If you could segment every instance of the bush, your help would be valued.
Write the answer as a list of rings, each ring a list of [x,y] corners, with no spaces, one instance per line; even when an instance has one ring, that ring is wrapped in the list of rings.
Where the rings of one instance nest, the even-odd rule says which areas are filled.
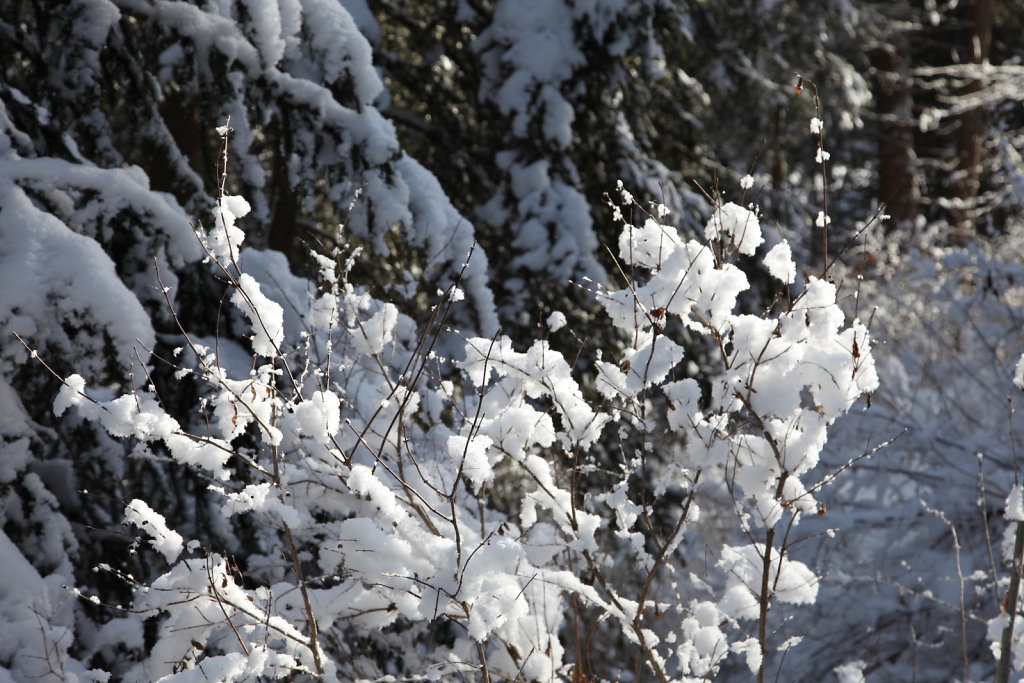
[[[585,392],[566,359],[541,338],[519,352],[507,336],[465,336],[446,325],[464,296],[459,282],[440,294],[429,322],[420,328],[394,304],[374,298],[347,278],[357,254],[311,255],[321,266],[316,282],[293,276],[278,253],[241,248],[246,201],[223,195],[212,230],[197,233],[215,273],[227,283],[231,318],[248,326],[249,349],[222,338],[205,344],[182,330],[185,346],[176,350],[176,378],[201,384],[202,431],[188,430],[165,410],[152,383],[112,399],[110,389],[89,389],[78,374],[67,377],[53,407],[59,416],[71,407],[118,438],[134,438],[144,454],[202,472],[218,507],[223,536],[247,539],[227,547],[204,529],[186,539],[143,499],[128,502],[124,520],[139,529],[166,570],[149,583],[126,576],[134,599],[123,619],[158,623],[157,637],[141,662],[119,675],[134,681],[201,673],[225,681],[303,672],[338,680],[373,679],[385,675],[550,678],[625,675],[621,667],[593,670],[594,656],[566,658],[562,636],[572,603],[620,631],[619,645],[662,680],[713,676],[730,653],[742,654],[750,671],[764,677],[767,656],[795,645],[774,635],[777,609],[815,602],[818,578],[793,554],[800,518],[826,514],[814,494],[831,479],[816,469],[829,425],[877,385],[868,331],[858,320],[846,325],[834,284],[814,278],[798,283],[788,244],[780,241],[763,259],[786,293],[761,316],[734,312],[749,282],[734,257],[754,255],[763,240],[758,215],[733,203],[717,206],[703,241],[681,239],[659,206],[640,226],[623,222],[618,257],[633,278],[622,291],[594,290],[612,325],[631,339],[620,355],[598,360]],[[717,366],[697,381],[676,338],[685,333],[705,338],[717,351]],[[716,533],[700,521],[704,507],[732,523]],[[610,471],[598,462],[599,443],[619,455]],[[559,334],[564,315],[549,318],[548,334]],[[626,190],[619,190],[631,213],[643,213]],[[685,569],[707,564],[700,576]]]

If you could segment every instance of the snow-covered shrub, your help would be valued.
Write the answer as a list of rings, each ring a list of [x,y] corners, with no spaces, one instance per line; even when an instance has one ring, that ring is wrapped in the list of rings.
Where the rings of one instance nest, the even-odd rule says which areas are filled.
[[[129,613],[117,621],[155,619],[159,634],[143,660],[122,675],[128,680],[189,680],[197,674],[235,681],[302,671],[331,680],[373,679],[386,675],[475,678],[484,675],[542,681],[587,674],[585,663],[566,658],[561,630],[572,602],[603,615],[659,680],[699,680],[715,674],[729,653],[739,653],[752,672],[763,674],[769,652],[794,646],[771,637],[770,609],[814,602],[818,577],[791,552],[800,518],[824,514],[815,492],[826,482],[814,473],[830,424],[877,384],[867,329],[857,320],[847,326],[833,284],[813,278],[762,317],[734,312],[749,283],[730,255],[754,255],[763,240],[757,214],[730,203],[717,208],[706,229],[711,242],[681,239],[674,228],[651,218],[638,227],[624,223],[618,256],[635,277],[624,290],[596,292],[612,324],[632,339],[619,358],[598,360],[594,380],[601,402],[590,402],[565,358],[540,339],[520,352],[508,337],[453,336],[444,329],[463,296],[458,282],[439,294],[433,315],[421,329],[392,303],[376,300],[347,277],[357,255],[312,256],[321,265],[317,283],[291,275],[281,254],[241,248],[246,201],[225,195],[212,228],[198,235],[214,270],[228,283],[233,320],[250,328],[248,349],[226,339],[191,338],[177,351],[178,378],[202,384],[203,431],[189,431],[163,408],[153,384],[120,396],[69,375],[53,407],[61,415],[72,407],[116,437],[136,439],[140,452],[200,471],[219,500],[210,530],[250,526],[244,543],[231,531],[185,539],[142,499],[127,503],[125,517],[168,568],[151,583],[124,576],[135,592]],[[727,500],[732,526],[715,545],[699,552],[687,544],[697,534],[704,499]],[[700,379],[687,376],[684,348],[673,339],[684,330],[708,339],[719,351],[718,365]],[[597,477],[611,485],[595,489],[594,452],[610,439],[621,444],[619,471]],[[781,244],[766,256],[771,271],[787,286],[795,269]],[[700,577],[685,569],[697,551],[709,565]]]
[[[251,329],[249,350],[227,339],[198,340],[187,335],[178,355],[178,377],[202,383],[206,433],[189,432],[163,408],[152,384],[117,398],[89,389],[80,375],[69,376],[53,408],[60,415],[73,405],[81,416],[97,421],[115,437],[136,439],[145,453],[200,470],[221,502],[209,534],[183,540],[147,502],[133,499],[126,507],[125,520],[138,528],[169,569],[146,585],[126,576],[135,589],[129,622],[161,615],[158,637],[143,661],[122,675],[129,680],[152,680],[176,673],[185,681],[197,671],[220,680],[244,680],[302,670],[334,680],[373,678],[395,670],[442,676],[480,662],[511,678],[518,669],[533,678],[549,678],[562,659],[555,634],[562,613],[547,581],[537,580],[528,556],[497,513],[485,513],[477,494],[488,472],[487,438],[446,427],[446,421],[462,426],[453,383],[437,374],[436,340],[463,291],[455,286],[443,293],[430,326],[422,331],[392,304],[377,301],[342,277],[352,265],[318,255],[321,287],[290,274],[280,253],[239,249],[244,235],[235,222],[250,210],[240,197],[223,197],[213,227],[200,235],[209,260],[228,283],[235,320]],[[219,547],[216,533],[245,516],[255,523],[250,539]],[[454,635],[437,635],[447,622],[460,624]]]
[[[816,469],[828,427],[862,395],[878,387],[867,328],[859,321],[846,326],[834,284],[811,277],[797,291],[787,243],[779,242],[763,257],[769,271],[786,289],[775,309],[759,316],[737,313],[738,300],[748,287],[746,275],[730,261],[738,254],[753,255],[764,240],[758,215],[733,203],[717,207],[706,227],[709,243],[681,239],[674,228],[649,215],[641,226],[626,225],[618,245],[624,271],[635,274],[628,288],[601,296],[614,325],[631,334],[632,342],[621,358],[598,362],[598,389],[613,404],[623,438],[633,429],[635,450],[623,454],[626,464],[618,491],[628,490],[631,475],[651,468],[654,485],[648,496],[617,507],[617,533],[630,541],[628,556],[651,574],[663,564],[666,575],[648,608],[659,614],[676,612],[684,624],[691,609],[708,609],[693,602],[694,589],[711,587],[719,623],[731,623],[746,639],[729,638],[731,651],[744,653],[751,670],[763,674],[769,641],[768,608],[776,603],[813,603],[817,590],[816,576],[790,553],[798,521],[826,514],[815,494],[829,479]],[[735,527],[718,538],[721,546],[710,552],[719,576],[707,569],[700,578],[683,571],[682,533],[691,528],[699,532],[696,503],[706,501],[716,525],[722,524],[723,510],[715,501],[725,501]],[[665,650],[664,663],[671,671],[700,677],[714,671],[727,640],[709,649],[707,639],[685,640],[666,625],[680,622],[662,617],[652,623]],[[679,362],[685,354],[672,338],[685,330],[709,339],[718,352],[717,363],[699,369]],[[651,528],[659,506],[673,499],[673,489],[687,491],[667,530]],[[784,651],[795,643],[788,640],[773,644]],[[686,664],[699,654],[700,667]],[[633,198],[619,188],[626,204]],[[716,538],[704,529],[704,540]],[[705,554],[704,567],[713,561]]]
[[[946,679],[992,680],[997,665],[989,646],[1000,641],[1000,633],[988,633],[988,622],[1003,613],[1011,571],[1016,523],[1008,499],[1019,479],[1019,439],[1024,422],[1019,411],[1020,393],[1014,383],[1024,327],[1020,267],[1023,250],[1019,224],[1009,235],[963,247],[940,246],[940,225],[901,249],[891,236],[872,236],[853,261],[874,264],[859,283],[860,297],[874,306],[871,329],[878,346],[878,373],[885,379],[869,410],[856,411],[834,428],[831,438],[856,450],[854,455],[874,453],[842,476],[827,497],[830,513],[824,522],[839,529],[844,542],[807,547],[821,578],[821,599],[814,609],[804,646],[792,653],[793,664],[812,678],[823,678],[839,662],[861,660],[867,680]],[[827,453],[826,463],[840,467],[849,454]],[[836,276],[854,280],[856,273],[835,268]]]

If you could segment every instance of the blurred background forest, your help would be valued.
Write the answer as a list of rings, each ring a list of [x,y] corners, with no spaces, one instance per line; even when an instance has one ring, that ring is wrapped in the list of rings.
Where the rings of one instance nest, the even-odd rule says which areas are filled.
[[[624,341],[602,319],[590,283],[623,283],[612,256],[620,229],[607,202],[620,183],[644,206],[660,202],[681,234],[700,237],[717,202],[755,203],[771,242],[787,239],[804,274],[828,274],[873,333],[881,388],[831,431],[822,464],[834,470],[857,458],[820,496],[828,510],[797,555],[821,577],[818,602],[792,611],[784,629],[804,637],[800,645],[772,656],[780,680],[989,680],[997,668],[986,623],[1000,614],[1009,571],[1002,554],[1005,500],[1020,474],[1014,369],[1024,349],[1024,4],[1019,0],[739,0],[727,3],[698,0],[6,0],[0,7],[0,557],[37,597],[0,585],[0,669],[2,680],[61,680],[99,668],[125,678],[153,644],[157,620],[140,629],[111,606],[131,603],[133,580],[146,585],[163,572],[122,523],[125,502],[141,497],[184,534],[243,556],[260,533],[246,518],[217,519],[204,476],[112,438],[92,423],[52,414],[60,377],[76,372],[113,392],[152,381],[181,424],[201,424],[198,388],[147,356],[171,358],[185,328],[203,340],[241,339],[244,329],[223,313],[223,283],[211,277],[191,227],[210,216],[221,190],[246,198],[253,210],[242,222],[247,246],[281,253],[265,271],[313,278],[319,267],[309,252],[361,248],[347,278],[426,327],[439,292],[461,276],[467,299],[449,323],[470,335],[506,334],[525,348],[561,310],[572,334],[551,335],[551,344],[586,373],[602,348],[611,358]],[[583,614],[562,624],[567,681],[645,679],[628,642],[603,633],[606,623]],[[358,636],[379,674],[418,675],[389,661],[387,640]],[[777,296],[769,277],[750,259],[755,314]],[[699,379],[709,352],[695,340],[687,350]],[[174,291],[175,317],[156,282],[154,266]],[[728,659],[721,674],[744,679],[745,666]],[[231,121],[227,156],[216,129]],[[100,600],[74,598],[68,586]]]

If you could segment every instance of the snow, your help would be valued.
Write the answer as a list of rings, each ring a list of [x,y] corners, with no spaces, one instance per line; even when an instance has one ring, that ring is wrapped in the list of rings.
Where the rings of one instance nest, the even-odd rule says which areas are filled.
[[[794,284],[796,277],[796,266],[793,260],[792,251],[787,240],[783,240],[769,250],[764,259],[765,266],[771,275],[785,284]]]
[[[681,240],[676,229],[669,225],[664,225],[650,218],[644,222],[642,227],[630,226],[620,234],[618,245],[619,257],[626,262],[650,268],[657,268],[662,264],[668,254],[681,244]]]
[[[340,428],[340,400],[337,395],[331,392],[316,391],[309,399],[298,404],[294,409],[301,431],[305,434],[319,441],[326,443],[330,441],[331,437],[337,434]]]
[[[4,457],[0,463],[0,484],[10,484],[31,460],[30,440],[24,437],[4,444]],[[19,403],[9,401],[0,401],[0,405],[9,406],[14,409],[20,409]],[[4,388],[9,390],[9,385],[3,384]]]
[[[576,116],[572,107],[565,99],[559,91],[549,85],[545,85],[541,90],[540,99],[545,114],[543,119],[542,132],[545,138],[556,142],[559,146],[564,148],[569,146],[573,139],[572,125]]]
[[[351,79],[358,102],[367,105],[373,102],[383,89],[383,84],[372,63],[372,50],[344,5],[336,0],[303,0],[304,27],[309,33],[309,41],[315,55],[320,62],[322,83],[330,85],[343,76]]]
[[[346,481],[347,486],[356,494],[367,497],[375,505],[380,516],[385,524],[401,522],[407,520],[407,514],[403,511],[395,494],[378,479],[371,468],[361,465],[355,465],[350,471]]]
[[[245,238],[244,232],[235,224],[237,220],[249,214],[251,207],[243,197],[224,195],[215,211],[215,227],[210,233],[202,236],[210,256],[225,267],[238,261],[240,247]]]
[[[524,353],[514,352],[510,338],[502,336],[496,345],[491,340],[482,338],[469,339],[466,344],[466,360],[459,364],[477,386],[483,386],[489,381],[491,373],[495,373],[501,378],[500,387],[511,395],[521,393],[530,398],[550,398],[563,423],[564,437],[567,446],[577,444],[586,448],[596,441],[608,417],[594,412],[583,398],[581,390],[572,377],[571,371],[563,356],[552,350],[546,341],[538,340]],[[501,443],[501,418],[489,414],[480,431],[489,434],[496,443]],[[514,414],[502,409],[499,414],[503,416]],[[488,397],[497,396],[497,392],[489,392]]]
[[[546,138],[564,147],[571,141],[572,110],[558,89],[572,77],[574,69],[583,63],[583,54],[576,48],[570,9],[564,3],[533,0],[513,2],[506,0],[496,6],[492,23],[478,38],[477,51],[495,49],[500,51],[500,62],[510,73],[493,96],[502,114],[512,115],[513,135],[525,137],[530,116],[533,93],[539,90],[544,115],[542,126]]]
[[[666,240],[661,265],[647,283],[634,288],[609,293],[600,300],[616,327],[625,330],[632,330],[638,319],[644,327],[654,322],[639,315],[637,309],[642,306],[648,312],[664,307],[666,314],[679,314],[688,327],[701,331],[708,325],[717,328],[722,326],[735,304],[737,296],[749,286],[744,273],[730,263],[716,269],[712,251],[705,244],[691,240],[676,247]]]
[[[173,563],[178,557],[182,551],[184,546],[181,535],[167,527],[164,517],[156,512],[144,501],[140,499],[134,499],[125,507],[125,521],[136,526],[148,535],[150,545],[162,554],[169,563]]]
[[[161,610],[167,614],[159,629],[150,657],[136,666],[126,677],[131,680],[177,680],[173,675],[178,669],[185,669],[176,675],[192,681],[196,670],[202,676],[206,665],[195,666],[195,657],[198,651],[190,642],[215,644],[225,654],[212,657],[211,669],[231,680],[250,680],[258,674],[279,677],[289,670],[312,662],[301,632],[275,613],[267,590],[246,591],[235,583],[233,574],[221,556],[212,554],[207,558],[183,560],[153,582],[151,590],[137,593],[133,607],[140,611]],[[187,632],[188,638],[181,644],[174,635]],[[272,652],[268,643],[276,643]],[[186,666],[174,666],[183,660]]]
[[[55,574],[43,578],[4,531],[0,528],[0,563],[4,568],[4,579],[0,584],[0,677],[9,680],[43,680],[69,660],[68,651],[73,642],[74,615],[70,608],[69,596],[62,591],[61,584],[73,579]]]
[[[296,663],[293,658],[274,652],[263,645],[255,644],[247,654],[235,652],[223,655],[204,657],[200,665],[157,679],[162,683],[206,683],[212,679],[224,683],[239,683],[259,678],[269,671],[285,672],[294,668]]]
[[[274,357],[279,355],[284,336],[284,313],[281,305],[263,295],[260,284],[248,273],[242,273],[237,281],[237,288],[232,295],[231,300],[244,314],[249,320],[253,330],[252,340],[254,353],[267,357]]]
[[[724,598],[719,604],[719,608],[728,616],[738,619],[757,619],[759,612],[759,596],[761,588],[761,572],[765,547],[761,544],[749,544],[739,547],[724,545],[718,565],[728,574],[728,587]],[[800,562],[775,555],[773,561],[768,585],[773,586],[770,599],[793,604],[806,604],[815,602],[819,581],[806,565]]]
[[[392,304],[388,303],[383,305],[367,319],[358,321],[356,329],[352,339],[359,354],[373,355],[381,353],[386,345],[392,341],[398,319],[398,309]]]
[[[568,323],[565,314],[560,311],[553,311],[546,319],[546,324],[550,332],[554,333],[563,328]]]
[[[500,327],[494,307],[494,296],[488,284],[489,262],[483,250],[476,248],[473,225],[457,212],[445,194],[436,177],[411,157],[403,155],[395,165],[409,187],[409,207],[414,217],[412,243],[424,246],[431,257],[425,266],[428,272],[439,271],[447,264],[461,266],[460,288],[464,289],[479,321],[479,332],[492,335]],[[442,279],[441,285],[450,284]]]
[[[229,64],[236,61],[252,72],[259,72],[259,52],[241,33],[237,24],[230,17],[218,15],[187,3],[176,0],[168,0],[155,4],[151,9],[154,18],[160,25],[171,29],[191,39],[198,54],[197,64],[202,75],[207,79],[212,79],[212,72],[209,66],[211,59],[211,51],[215,49],[228,59]]]
[[[605,275],[594,255],[600,244],[595,234],[587,199],[579,190],[579,172],[566,153],[578,137],[573,128],[582,94],[575,76],[585,63],[581,35],[590,21],[606,21],[617,12],[611,6],[596,14],[584,6],[541,0],[503,0],[496,5],[489,24],[472,45],[483,67],[480,98],[494,105],[501,116],[505,139],[495,153],[495,166],[505,172],[489,201],[478,212],[486,223],[511,235],[511,258],[497,268],[507,291],[516,296],[526,296],[519,276],[522,270],[540,273],[555,284],[585,276],[601,282]]]
[[[94,47],[98,48],[104,44],[112,27],[121,19],[121,14],[115,3],[108,0],[90,0],[80,5],[80,12],[76,19],[76,36],[88,42]]]
[[[381,31],[381,27],[373,12],[369,7],[366,0],[341,0],[341,4],[352,17],[361,34],[366,37],[371,44],[378,44],[380,39]]]
[[[315,288],[310,281],[292,274],[285,255],[277,251],[246,248],[241,251],[238,261],[239,269],[253,278],[260,286],[261,294],[282,308],[282,322],[286,331],[290,331],[291,341],[295,341],[299,330],[305,329],[305,324],[311,323],[310,316],[301,315],[315,295]],[[251,360],[247,363],[246,374],[252,366]]]
[[[489,634],[508,622],[513,622],[528,618],[530,610],[518,581],[508,581],[508,570],[519,563],[521,550],[516,543],[505,537],[498,537],[480,548],[473,558],[464,576],[463,585],[470,594],[477,596],[473,601],[467,629],[470,636],[479,642],[483,642]]]
[[[760,643],[754,638],[749,638],[743,641],[734,643],[731,647],[732,651],[743,655],[747,667],[752,674],[757,674],[763,662],[763,653]]]
[[[865,679],[864,670],[866,666],[865,662],[858,660],[844,663],[834,668],[838,683],[864,683]]]
[[[293,507],[281,501],[282,493],[269,482],[247,485],[240,491],[233,493],[226,492],[223,488],[211,485],[210,489],[226,497],[226,502],[222,505],[221,510],[225,517],[254,511],[262,513],[275,522],[279,521],[291,528],[297,528],[302,524],[302,520],[298,512]]]
[[[3,175],[4,169],[0,162],[0,205],[5,206],[0,218],[0,235],[5,235],[0,247],[0,332],[9,337],[16,332],[29,339],[47,340],[62,352],[87,359],[100,354],[101,348],[84,336],[68,337],[61,328],[61,324],[87,318],[106,331],[114,345],[119,362],[126,366],[132,362],[136,348],[145,358],[147,349],[155,347],[155,336],[148,316],[136,297],[118,276],[113,262],[95,241],[73,232],[57,217],[36,207],[23,190]],[[37,165],[39,174],[46,166]]]
[[[230,445],[213,438],[193,438],[183,433],[178,422],[167,414],[152,395],[143,392],[122,396],[111,401],[103,401],[87,396],[85,379],[76,374],[66,378],[54,401],[53,410],[55,415],[61,417],[72,405],[83,418],[99,422],[111,435],[123,437],[135,436],[148,443],[163,441],[170,450],[173,457],[183,464],[200,466],[222,478],[229,478],[225,465],[231,452]]]
[[[312,676],[319,644],[369,643],[371,655],[323,662],[324,681],[366,677],[428,678],[479,671],[480,652],[495,678],[551,681],[570,672],[560,637],[577,599],[622,643],[646,641],[651,666],[698,678],[714,677],[722,665],[757,669],[770,654],[748,632],[758,612],[767,531],[825,513],[815,468],[822,460],[832,425],[879,382],[867,327],[839,306],[848,292],[811,277],[769,307],[749,290],[748,259],[764,242],[757,208],[728,203],[715,209],[700,241],[694,212],[652,209],[650,219],[629,226],[618,206],[618,255],[630,280],[610,292],[594,255],[599,248],[577,158],[576,116],[588,98],[581,71],[594,44],[617,64],[616,79],[633,79],[631,20],[651,8],[616,0],[500,0],[474,47],[485,75],[479,98],[503,116],[493,196],[479,213],[490,229],[509,229],[501,262],[489,262],[435,176],[401,150],[393,127],[372,103],[389,100],[362,31],[379,38],[380,29],[364,0],[212,0],[205,4],[90,1],[84,35],[102,43],[121,10],[155,26],[162,49],[154,85],[168,96],[188,78],[222,88],[212,106],[232,115],[231,156],[241,156],[240,195],[223,195],[205,239],[215,276],[230,287],[217,320],[188,346],[166,316],[158,339],[136,293],[148,291],[143,276],[125,286],[94,231],[123,212],[141,253],[175,267],[202,256],[182,210],[135,166],[107,170],[44,159],[14,159],[10,137],[1,134],[0,216],[0,326],[24,331],[36,352],[14,345],[4,369],[51,356],[75,366],[52,404],[57,417],[74,408],[75,420],[52,428],[30,423],[7,380],[0,380],[5,515],[44,528],[32,558],[68,559],[73,539],[62,514],[75,500],[47,477],[74,489],[68,457],[33,463],[37,450],[80,428],[114,470],[129,448],[166,482],[180,465],[201,467],[210,494],[173,513],[210,522],[196,533],[241,555],[244,580],[233,562],[170,529],[153,498],[132,500],[123,515],[172,566],[155,576],[125,578],[134,595],[128,614],[91,633],[88,617],[50,599],[67,576],[42,577],[2,535],[0,553],[20,594],[0,594],[0,625],[13,678],[36,677],[51,656],[68,666],[67,679],[89,677],[67,649],[135,662],[110,675],[127,680],[242,680]],[[265,227],[274,204],[264,167],[278,125],[290,125],[284,183],[339,248],[310,261],[320,280],[293,274],[283,254],[242,248]],[[562,305],[537,293],[535,273],[561,286],[582,273],[594,275],[593,293],[606,312],[571,311],[581,337],[600,327],[620,341],[596,360],[561,355],[567,314],[553,310],[533,337],[502,335],[489,279],[540,312]],[[818,597],[818,576],[777,535],[769,572],[772,627],[793,624]],[[179,349],[181,395],[171,378],[123,380],[136,341]],[[781,240],[763,258],[768,274],[787,285],[798,281],[792,248]],[[432,309],[457,318],[436,346],[422,325]],[[56,147],[81,158],[90,147],[61,130]],[[641,581],[663,542],[667,551],[649,594]],[[644,66],[658,68],[665,55],[653,40],[642,46]],[[347,222],[364,255],[333,225],[355,196]],[[680,560],[687,548],[709,551],[692,575]],[[624,175],[672,177],[627,158]],[[360,282],[359,258],[394,281]],[[1019,488],[1007,500],[1007,519],[1024,517]],[[309,597],[323,640],[313,642],[303,597]],[[377,668],[377,644],[403,656]],[[63,333],[67,323],[90,328],[80,339]],[[631,209],[636,198],[620,181],[617,194]],[[456,624],[451,635],[433,636],[444,619]],[[232,534],[244,514],[245,541]],[[621,132],[620,145],[642,142]],[[142,643],[143,616],[153,625]]]
[[[492,443],[491,438],[482,435],[472,439],[457,435],[453,435],[448,438],[446,446],[448,453],[456,467],[465,475],[470,482],[474,491],[478,492],[485,483],[493,478],[492,460],[497,461],[497,457],[489,457],[488,450]]]
[[[668,417],[668,424],[674,430],[691,428],[697,419],[700,412],[700,404],[701,392],[700,387],[696,380],[691,378],[687,378],[680,381],[664,384],[662,388],[666,397],[670,401]]]
[[[237,653],[204,658],[203,662],[201,667],[187,670],[157,679],[162,683],[204,683],[210,680],[221,681],[225,683],[230,683],[241,680],[249,680],[254,672],[262,672],[262,667],[252,672],[246,672],[247,659],[243,654]]]
[[[718,239],[722,239],[736,248],[740,254],[753,255],[757,247],[764,241],[761,232],[759,220],[753,212],[734,203],[730,202],[718,208],[706,225],[704,233],[706,239],[710,241]]]
[[[253,43],[259,51],[264,65],[269,66],[278,64],[284,57],[286,46],[285,38],[282,34],[283,23],[281,13],[277,3],[264,2],[260,0],[242,0],[242,4],[250,18],[250,25],[253,36]]]
[[[1015,484],[1006,499],[1006,508],[1004,514],[1006,519],[1018,522],[1024,522],[1024,488],[1019,484]]]
[[[652,336],[636,348],[627,350],[619,366],[603,361],[596,361],[599,372],[597,383],[597,390],[608,399],[618,395],[629,396],[636,395],[642,388],[661,382],[669,372],[674,367],[683,359],[684,349],[668,338]],[[629,368],[624,371],[620,368],[627,364]]]

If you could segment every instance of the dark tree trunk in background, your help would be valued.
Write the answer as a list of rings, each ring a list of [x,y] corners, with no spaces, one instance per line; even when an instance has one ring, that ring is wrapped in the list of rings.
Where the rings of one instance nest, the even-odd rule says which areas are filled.
[[[963,113],[960,118],[957,140],[957,164],[954,179],[954,186],[958,202],[952,213],[952,220],[954,232],[953,238],[956,243],[962,244],[967,242],[975,233],[977,216],[976,206],[980,187],[980,169],[986,126],[986,116],[983,108],[977,107]],[[993,0],[975,0],[971,13],[969,44],[970,63],[979,66],[987,62],[989,58],[993,24]],[[984,86],[980,79],[970,79],[961,92],[962,96],[969,97],[980,92]]]
[[[299,254],[297,220],[301,214],[296,190],[289,180],[287,168],[287,159],[290,153],[289,118],[287,109],[282,107],[280,120],[276,122],[278,139],[275,141],[272,165],[272,188],[270,193],[271,211],[271,221],[269,227],[267,240],[269,248],[284,253],[293,265],[298,265],[301,261]]]
[[[886,225],[888,231],[911,229],[917,215],[920,192],[917,179],[916,158],[914,150],[914,126],[912,82],[907,63],[907,37],[903,34],[896,34],[887,43],[876,46],[869,54],[874,72],[874,83],[878,121],[878,198],[885,206],[890,218]]]

